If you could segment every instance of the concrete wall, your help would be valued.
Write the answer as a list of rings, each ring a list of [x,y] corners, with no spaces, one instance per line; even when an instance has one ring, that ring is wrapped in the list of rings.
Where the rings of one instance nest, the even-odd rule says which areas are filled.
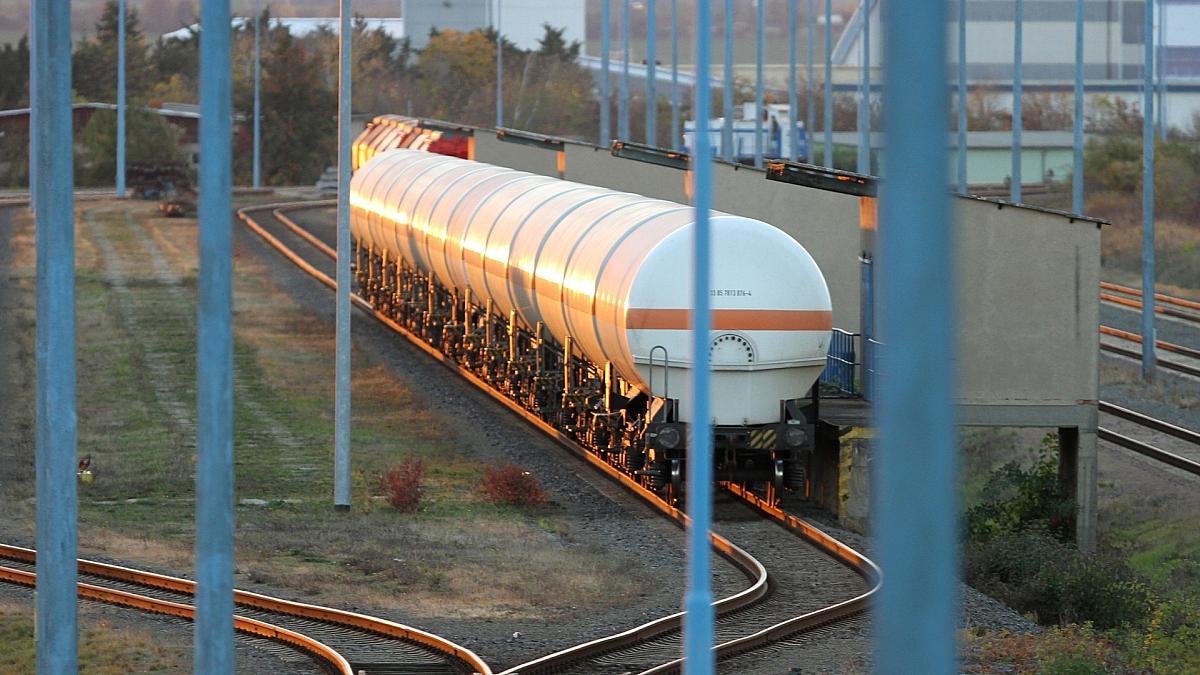
[[[1098,398],[1098,329],[1101,231],[1099,224],[1042,211],[959,197],[954,204],[957,237],[959,298],[958,303],[960,400],[967,404],[1010,405],[1075,405]]]
[[[551,149],[537,147],[509,141],[501,141],[491,130],[477,130],[474,135],[474,160],[557,178],[557,153]]]
[[[609,149],[580,144],[567,144],[566,149],[566,178],[571,181],[596,185],[680,203],[686,203],[685,184],[685,170],[614,157]]]

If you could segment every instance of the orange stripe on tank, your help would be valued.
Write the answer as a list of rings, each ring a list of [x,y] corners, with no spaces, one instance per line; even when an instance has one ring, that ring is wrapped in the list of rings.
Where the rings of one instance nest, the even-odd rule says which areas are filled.
[[[831,311],[809,310],[764,310],[718,309],[712,311],[713,329],[755,331],[759,330],[826,331],[832,329],[832,315]],[[632,308],[626,311],[626,329],[687,330],[690,326],[690,309],[677,309]]]

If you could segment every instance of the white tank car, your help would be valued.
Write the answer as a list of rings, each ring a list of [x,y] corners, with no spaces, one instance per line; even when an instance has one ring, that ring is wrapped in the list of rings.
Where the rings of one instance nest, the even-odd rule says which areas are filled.
[[[384,152],[362,165],[351,181],[351,227],[360,244],[401,258],[450,287],[492,300],[497,313],[513,310],[531,328],[541,321],[560,345],[568,335],[580,353],[600,367],[609,361],[625,381],[652,395],[679,400],[679,421],[691,421],[689,400],[691,363],[689,321],[693,210],[689,206],[440,155],[404,149]],[[752,425],[779,421],[781,400],[803,398],[824,367],[831,328],[831,301],[823,275],[809,253],[787,234],[763,222],[713,211],[712,216],[712,304],[713,424]]]

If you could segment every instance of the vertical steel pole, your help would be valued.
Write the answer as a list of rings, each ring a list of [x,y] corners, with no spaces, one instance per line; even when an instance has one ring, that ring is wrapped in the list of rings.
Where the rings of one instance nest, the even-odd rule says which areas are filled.
[[[117,108],[116,149],[116,194],[118,198],[125,198],[126,176],[125,168],[126,158],[126,8],[126,0],[119,0],[118,4],[117,79],[116,104]]]
[[[602,0],[601,52],[600,109],[600,123],[599,144],[605,147],[609,146],[612,132],[611,126],[610,67],[610,53],[611,49],[610,40],[611,0]]]
[[[710,313],[710,225],[712,156],[708,132],[696,135],[696,152],[692,155],[694,223],[692,284],[693,302],[691,344],[693,367],[691,393],[693,408],[687,467],[687,508],[690,521],[688,532],[688,586],[685,598],[684,637],[685,672],[689,675],[710,675],[715,672],[715,659],[713,654],[714,616],[712,605],[709,533],[712,516],[712,431],[710,423],[710,382],[709,359],[711,318]],[[708,3],[696,3],[696,80],[694,105],[697,121],[710,118],[710,19]]]
[[[646,144],[652,146],[658,146],[656,123],[657,104],[656,85],[656,4],[655,0],[646,0],[646,53],[645,94],[646,98],[645,127]]]
[[[1165,0],[1158,0],[1158,21],[1157,26],[1158,38],[1156,68],[1158,83],[1158,96],[1157,115],[1160,138],[1165,142],[1168,137],[1169,128],[1166,118],[1166,103],[1167,85],[1165,74]]]
[[[794,162],[798,160],[797,110],[798,105],[797,86],[797,42],[798,0],[789,0],[788,11],[789,41],[788,94],[788,128],[789,150],[787,156],[789,160]]]
[[[1022,123],[1023,28],[1023,0],[1014,0],[1014,72],[1012,109],[1012,160],[1010,194],[1010,200],[1014,203],[1019,203],[1021,199]]]
[[[1084,210],[1083,142],[1084,108],[1084,90],[1083,86],[1084,70],[1084,0],[1076,0],[1075,15],[1075,45],[1073,138],[1072,212],[1081,215]]]
[[[253,154],[252,183],[254,188],[261,188],[261,182],[261,60],[260,56],[261,36],[261,0],[255,0],[254,37],[254,68],[253,83],[254,90],[253,111]]]
[[[958,190],[960,194],[966,194],[968,181],[967,170],[967,138],[968,134],[967,99],[967,92],[966,25],[966,0],[958,0],[958,19],[957,48],[958,54],[957,81],[957,174]]]
[[[680,114],[680,105],[678,85],[678,29],[677,6],[678,0],[671,0],[671,126],[671,136],[669,147],[678,148],[681,143]]]
[[[734,162],[733,141],[733,113],[734,107],[733,100],[734,94],[733,55],[734,45],[733,36],[734,24],[733,20],[734,14],[733,0],[726,0],[724,10],[723,75],[723,120],[721,140],[721,150],[723,159],[727,162]],[[697,11],[699,14],[702,4],[697,4]],[[709,122],[705,119],[706,130]]]
[[[232,126],[230,0],[206,0],[201,6],[199,99],[201,110],[199,133],[201,152],[199,174],[199,295],[197,325],[197,365],[196,570],[195,671],[202,673],[228,673],[234,671],[232,578],[234,563],[234,514],[232,336],[231,159]]]
[[[350,260],[353,255],[350,238],[349,199],[351,172],[352,55],[351,0],[340,0],[339,63],[338,154],[338,169],[336,303],[336,354],[334,503],[337,510],[350,510],[351,457],[351,365]]]
[[[764,155],[763,130],[764,95],[763,69],[764,55],[765,25],[765,0],[756,0],[756,30],[755,75],[755,125],[754,164],[756,168],[762,168]]]
[[[880,673],[956,673],[958,503],[953,395],[955,373],[953,250],[946,185],[947,101],[945,43],[946,2],[886,3],[882,4],[886,17],[884,126],[888,154],[903,160],[890,163],[881,198],[880,300],[882,339],[886,346],[887,372],[879,380],[877,407],[878,441],[875,506],[880,562],[887,576],[876,605],[876,666]]]
[[[863,4],[864,12],[862,37],[863,41],[862,56],[863,62],[861,72],[862,91],[860,100],[859,119],[859,146],[857,171],[861,174],[870,174],[870,92],[871,88],[870,67],[870,24],[871,4],[870,0],[866,0]]]
[[[1156,331],[1154,318],[1156,274],[1155,268],[1155,189],[1154,91],[1153,84],[1154,60],[1153,3],[1146,1],[1145,6],[1144,26],[1143,87],[1143,236],[1142,374],[1145,380],[1154,380],[1156,365],[1155,343]]]
[[[825,54],[824,87],[824,136],[823,143],[824,165],[831,168],[834,166],[833,145],[832,135],[833,131],[832,42],[832,0],[826,0],[825,9],[824,50]]]
[[[35,0],[33,7],[34,52],[30,61],[38,84],[32,106],[37,112],[36,140],[37,154],[30,159],[40,183],[36,191],[37,308],[36,333],[37,372],[36,407],[36,542],[38,549],[36,595],[36,667],[39,675],[76,672],[78,651],[76,590],[77,504],[75,468],[77,451],[73,189],[70,4],[67,0]]]
[[[503,45],[501,13],[502,0],[496,0],[496,53],[497,51],[496,64],[496,128],[500,128],[504,126],[503,81]]]
[[[630,0],[623,0],[621,35],[623,56],[618,98],[618,137],[624,141],[630,140],[630,126],[629,111],[630,81],[629,65],[630,57]]]
[[[813,137],[815,125],[815,91],[814,87],[815,39],[815,22],[816,0],[808,0],[806,23],[806,110],[805,126],[808,151],[807,162],[816,163],[813,151]]]

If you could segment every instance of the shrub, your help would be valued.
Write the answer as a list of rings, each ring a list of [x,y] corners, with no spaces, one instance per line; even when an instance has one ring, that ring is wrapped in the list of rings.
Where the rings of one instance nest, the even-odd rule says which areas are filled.
[[[986,540],[1000,533],[1030,530],[1044,531],[1064,541],[1070,538],[1074,529],[1074,505],[1071,499],[1062,495],[1058,475],[1058,439],[1056,434],[1048,434],[1043,441],[1039,461],[1027,469],[1012,461],[999,468],[990,476],[981,493],[982,502],[968,510],[966,517],[967,535],[972,540]]]
[[[1144,632],[1130,648],[1132,664],[1152,672],[1193,673],[1200,672],[1200,598],[1182,595],[1163,601],[1157,606]]]
[[[409,458],[399,465],[390,465],[380,478],[380,487],[392,507],[403,512],[415,512],[419,506],[422,494],[421,483],[425,469],[423,462],[419,459]]]
[[[530,473],[513,464],[499,467],[492,467],[487,469],[481,485],[486,500],[493,503],[519,506],[532,505],[542,505],[548,503],[548,497],[535,477]]]

